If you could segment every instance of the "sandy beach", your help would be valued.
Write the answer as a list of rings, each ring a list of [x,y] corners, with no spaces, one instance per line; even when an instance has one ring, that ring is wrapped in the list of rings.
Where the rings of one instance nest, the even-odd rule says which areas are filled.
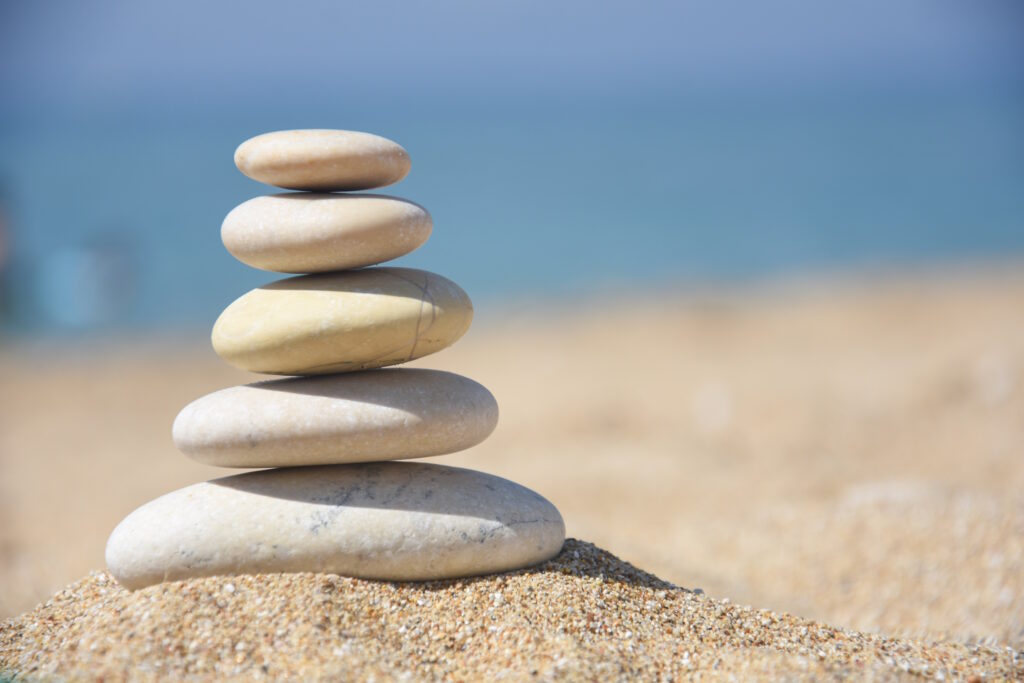
[[[43,606],[0,630],[0,659],[27,677],[117,680],[348,680],[680,680],[698,677],[703,680],[891,680],[916,676],[944,680],[1018,679],[1024,672],[1024,657],[1013,649],[946,643],[922,643],[848,631],[795,617],[736,605],[666,583],[589,544],[569,539],[559,557],[534,569],[472,579],[411,584],[394,584],[312,574],[218,577],[161,584],[129,593],[99,571],[67,588]]]
[[[539,491],[562,510],[568,533],[678,587],[659,598],[653,577],[624,598],[636,629],[654,628],[640,606],[665,599],[674,624],[721,631],[722,624],[757,615],[751,643],[686,635],[643,635],[650,661],[691,650],[692,671],[727,673],[754,666],[776,675],[821,676],[866,672],[882,679],[920,670],[872,653],[860,669],[847,653],[819,655],[794,633],[822,628],[852,639],[890,639],[923,662],[945,650],[950,675],[1021,676],[1024,618],[1024,268],[1005,266],[948,272],[829,278],[552,304],[519,303],[479,312],[472,331],[452,348],[414,363],[464,374],[486,385],[498,399],[502,418],[493,436],[475,449],[432,460],[496,473]],[[228,367],[210,351],[204,331],[124,342],[0,346],[0,617],[16,617],[78,580],[51,605],[0,626],[0,662],[24,664],[30,642],[57,671],[74,672],[74,661],[98,663],[78,651],[51,652],[25,634],[26,627],[87,606],[118,604],[130,616],[142,598],[115,588],[102,573],[105,538],[121,518],[140,504],[175,488],[233,472],[197,465],[173,449],[169,427],[179,409],[203,393],[258,378]],[[556,634],[559,620],[541,606],[541,642],[523,652],[546,653],[538,672],[552,678],[561,646],[564,675],[599,676],[593,659],[611,653]],[[365,599],[400,589],[339,579],[275,578],[264,588],[276,598],[327,583]],[[566,594],[591,595],[567,567],[571,554],[544,571],[508,577],[519,589],[541,591],[552,581]],[[222,589],[226,580],[208,579],[198,584],[148,590],[147,601],[176,600],[176,608]],[[498,578],[438,590],[437,597],[492,595]],[[635,653],[614,649],[624,667],[617,675],[646,671]],[[604,567],[615,562],[589,546],[573,546]],[[415,675],[461,677],[455,670],[423,667]],[[247,578],[233,583],[241,592],[262,590]],[[351,654],[352,662],[373,660],[366,648]],[[463,679],[485,671],[466,664]],[[399,672],[381,659],[381,674]],[[615,600],[601,607],[617,617]],[[524,602],[514,619],[530,616]]]

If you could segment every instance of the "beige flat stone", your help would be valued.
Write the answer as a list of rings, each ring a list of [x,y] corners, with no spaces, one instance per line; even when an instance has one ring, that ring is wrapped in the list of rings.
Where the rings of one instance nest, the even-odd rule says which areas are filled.
[[[254,372],[288,375],[326,374],[381,367],[401,363],[433,353],[451,345],[466,332],[472,320],[473,308],[468,296],[458,285],[436,274],[414,269],[381,267],[289,278],[252,290],[228,306],[215,323],[212,335],[213,347],[220,356],[233,365]]]
[[[498,405],[489,391],[478,383],[453,373],[423,369],[385,369],[335,375],[274,380],[216,391],[191,403],[179,413],[172,429],[175,446],[197,461],[216,466],[253,468],[348,463],[426,457],[459,451],[480,443],[494,430],[498,419]]]
[[[324,572],[380,580],[432,580],[506,571],[542,562],[556,555],[564,542],[564,523],[557,509],[539,494],[505,479],[470,470],[423,463],[395,462],[263,470],[192,485],[157,498],[132,512],[113,531],[106,546],[106,562],[112,575],[130,590],[157,583],[201,576],[285,572]]]
[[[222,223],[221,238],[228,251],[240,261],[256,268],[284,273],[311,273],[356,268],[384,262],[411,252],[423,244],[431,234],[432,222],[430,215],[424,208],[412,202],[390,196],[366,194],[287,193],[253,198],[232,210]]]
[[[383,137],[363,132],[320,129],[278,131],[259,135],[243,142],[237,149],[234,156],[235,164],[241,172],[252,179],[282,188],[323,192],[361,190],[385,186],[398,182],[406,176],[410,168],[410,159],[406,150],[396,143]]]

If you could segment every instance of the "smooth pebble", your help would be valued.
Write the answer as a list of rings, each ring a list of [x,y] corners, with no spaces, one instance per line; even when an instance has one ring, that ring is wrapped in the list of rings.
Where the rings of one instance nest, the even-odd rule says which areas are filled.
[[[404,178],[409,171],[411,162],[407,151],[396,143],[383,137],[363,132],[322,129],[306,129],[271,132],[248,139],[237,148],[234,157],[235,164],[241,172],[252,179],[282,188],[322,192],[364,190],[393,184]]]
[[[224,389],[193,401],[179,413],[172,430],[175,446],[196,460],[214,466],[251,468],[345,463],[425,457],[460,451],[482,442],[496,427],[499,407],[490,392],[477,382],[453,373],[434,370],[402,368],[324,376],[282,379]]]
[[[422,207],[412,202],[383,195],[355,194],[286,193],[254,198],[233,209],[223,221],[221,232],[222,242],[231,254],[247,265],[265,270],[289,273],[312,273],[361,267],[383,262],[405,255],[422,245],[432,233],[431,215]]]
[[[268,470],[248,473],[189,486],[155,499],[132,512],[113,531],[106,548],[106,562],[112,575],[128,589],[199,576],[286,572],[323,572],[380,580],[435,580],[511,570],[543,562],[557,554],[564,542],[564,524],[556,508],[539,494],[505,479],[469,470],[423,463],[393,462]]]
[[[212,342],[217,353],[232,365],[254,372],[288,375],[324,374],[375,368],[402,363],[441,350],[461,338],[471,323],[474,308],[465,292],[454,283],[441,276],[421,270],[381,267],[289,278],[252,290],[232,303],[220,316],[213,327]]]

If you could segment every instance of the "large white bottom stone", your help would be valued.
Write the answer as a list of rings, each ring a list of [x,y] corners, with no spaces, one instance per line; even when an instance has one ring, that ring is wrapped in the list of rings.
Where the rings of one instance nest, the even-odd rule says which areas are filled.
[[[539,494],[508,480],[471,470],[423,463],[392,462],[279,469],[248,473],[197,484],[169,493],[136,509],[116,527],[107,544],[106,559],[111,575],[131,590],[164,581],[211,575],[314,571],[385,580],[431,580],[506,571],[539,563],[556,555],[564,542],[564,525],[558,510]]]

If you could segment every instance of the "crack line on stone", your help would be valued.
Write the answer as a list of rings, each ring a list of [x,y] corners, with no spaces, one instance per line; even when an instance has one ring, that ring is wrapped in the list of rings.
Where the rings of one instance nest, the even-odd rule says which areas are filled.
[[[420,309],[418,314],[411,347],[405,362],[412,360],[415,356],[415,351],[419,341],[433,326],[436,321],[437,313],[436,303],[432,295],[429,290],[429,273],[424,272],[424,284],[421,286],[416,282],[401,275],[390,273],[395,277],[411,284],[419,290],[421,295],[420,305]],[[430,320],[426,327],[421,331],[424,315],[424,309],[429,301],[431,315]]]

